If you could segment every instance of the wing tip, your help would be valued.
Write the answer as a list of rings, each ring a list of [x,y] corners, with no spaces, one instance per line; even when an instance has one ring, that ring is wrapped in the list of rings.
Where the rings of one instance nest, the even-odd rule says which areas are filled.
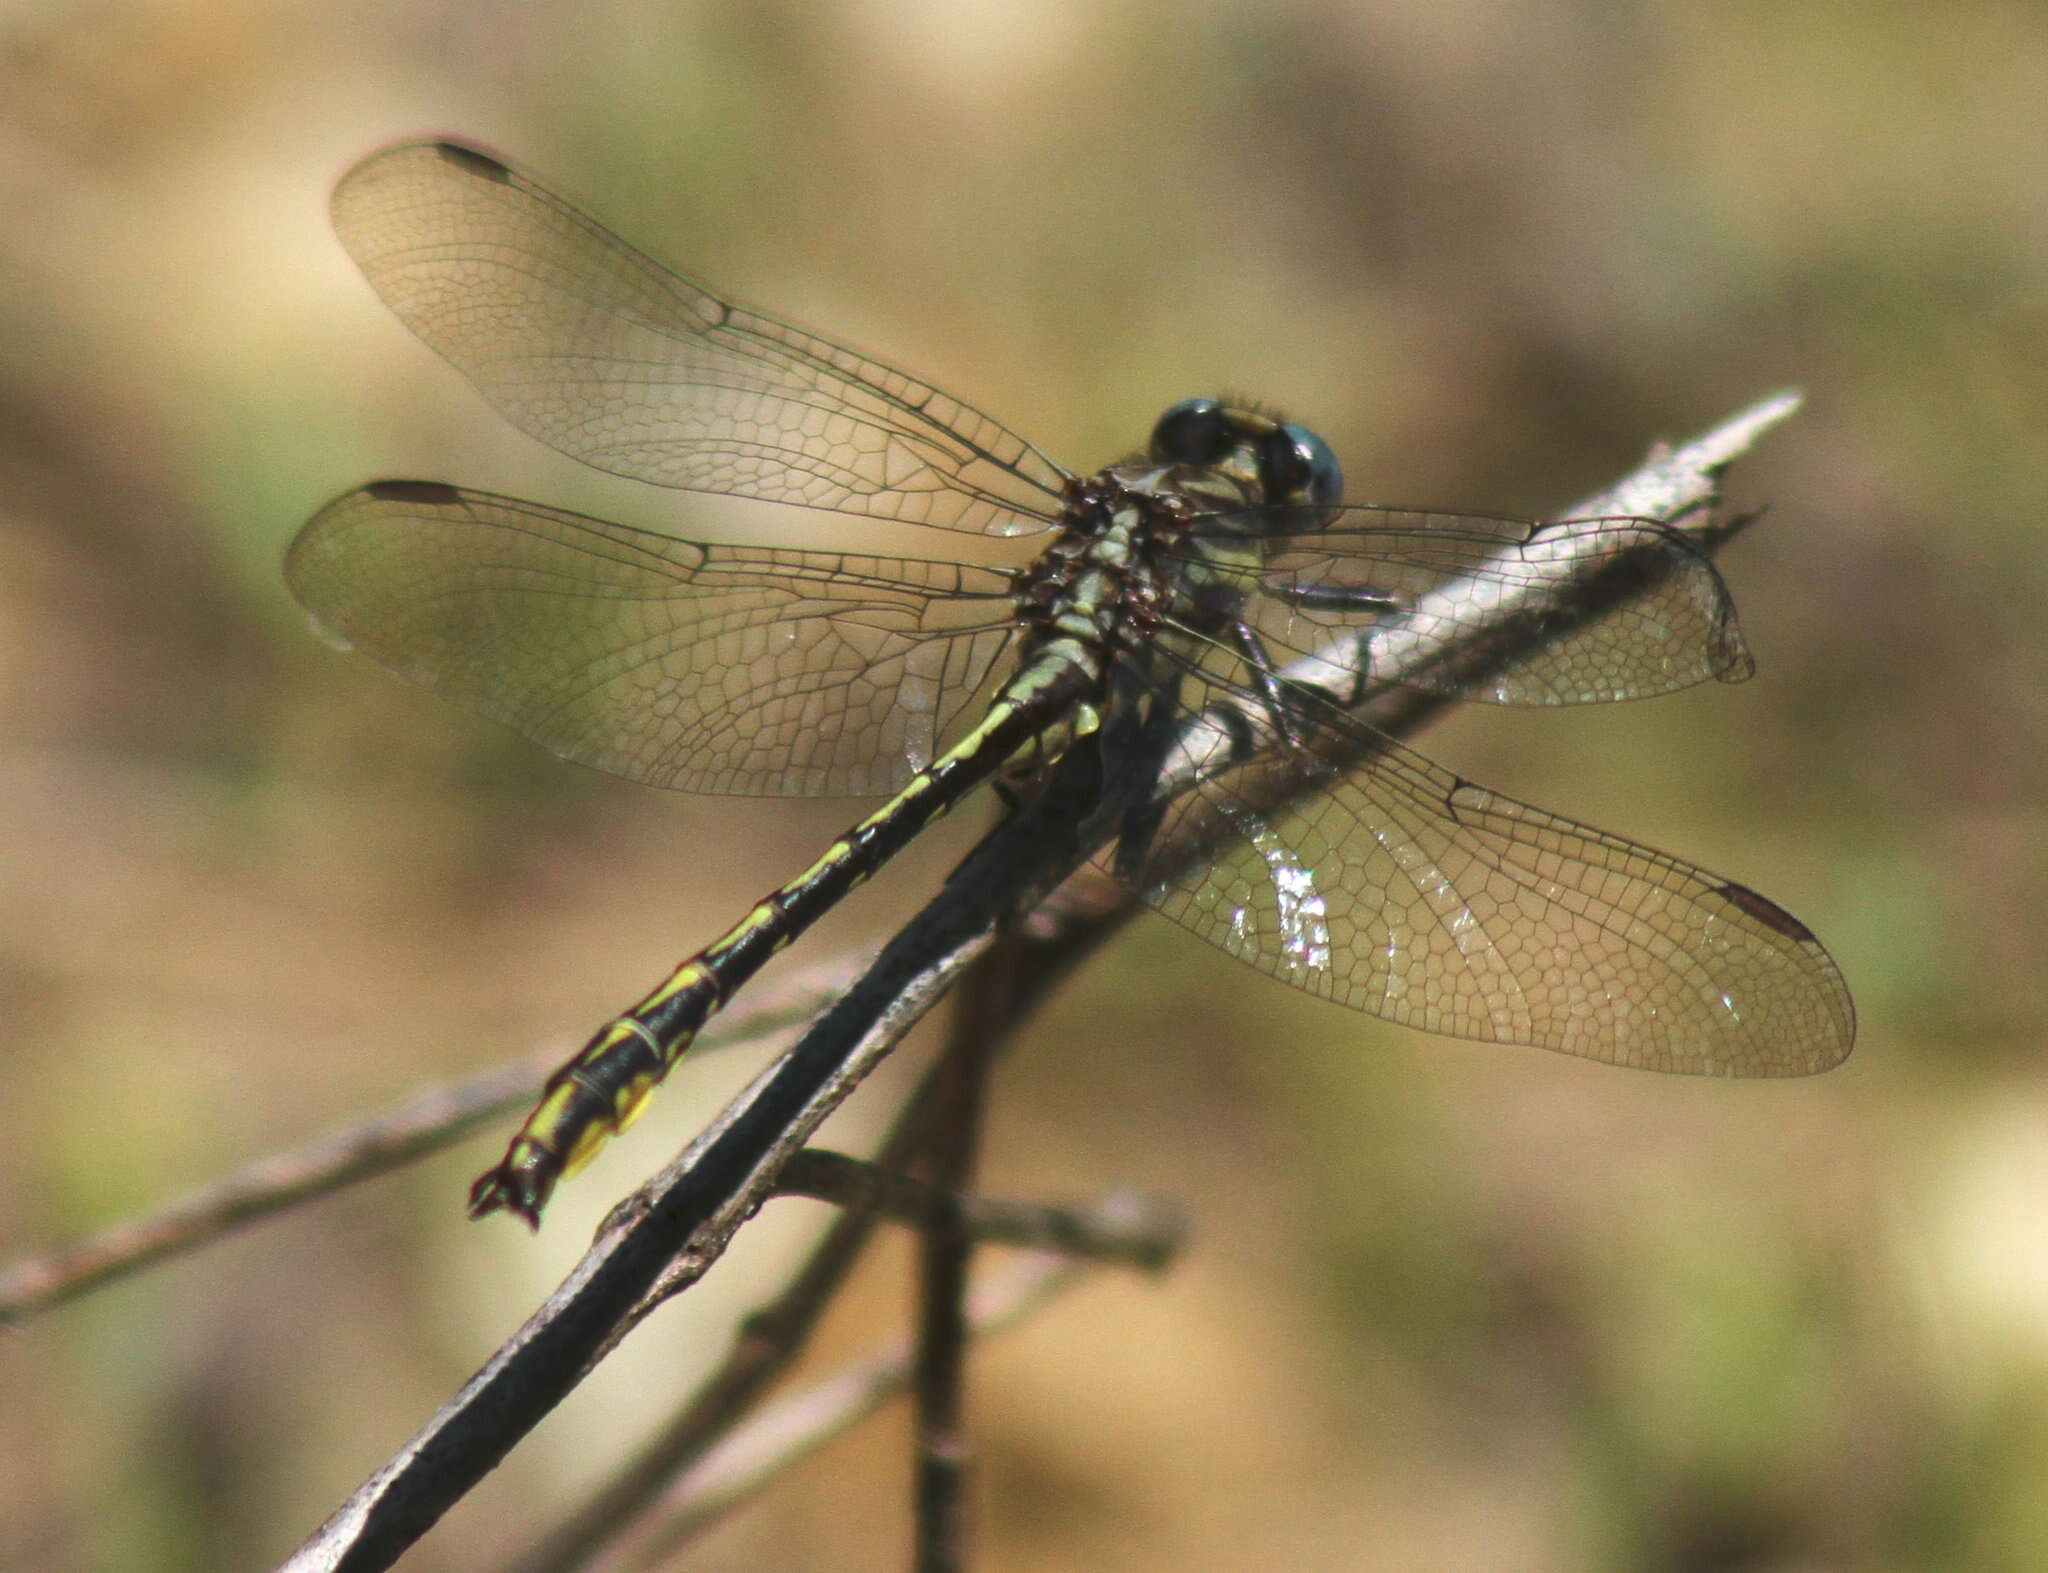
[[[333,193],[336,204],[348,202],[351,193],[422,160],[442,162],[473,178],[498,184],[511,184],[516,177],[509,163],[472,142],[444,135],[408,139],[382,146],[356,160],[339,176]]]
[[[1799,944],[1819,946],[1818,938],[1808,927],[1786,910],[1751,887],[1730,881],[1719,886],[1715,893],[1752,919]]]
[[[1854,1004],[1840,971],[1815,933],[1795,916],[1751,887],[1730,881],[1717,886],[1715,893],[1750,919],[1786,939],[1816,960],[1827,995],[1831,1030],[1795,1060],[1788,1062],[1784,1075],[1814,1074],[1830,1070],[1848,1058],[1854,1047],[1857,1026]]]
[[[438,507],[457,505],[463,503],[463,493],[454,486],[443,482],[404,479],[388,479],[373,482],[359,489],[359,495],[375,501]]]
[[[474,145],[449,139],[438,139],[421,145],[464,172],[480,178],[500,183],[510,183],[512,172],[505,163]]]

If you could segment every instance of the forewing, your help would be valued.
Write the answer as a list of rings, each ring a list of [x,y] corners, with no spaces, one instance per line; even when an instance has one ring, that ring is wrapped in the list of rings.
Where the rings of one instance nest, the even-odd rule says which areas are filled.
[[[938,752],[951,725],[987,680],[1011,633],[1008,578],[967,565],[831,553],[697,544],[498,496],[424,482],[385,482],[339,497],[308,522],[287,555],[286,580],[325,634],[467,709],[506,723],[556,754],[640,782],[692,791],[756,795],[875,794],[893,790]]]
[[[446,142],[387,149],[356,166],[337,186],[331,207],[339,237],[376,290],[416,334],[456,366],[508,420],[561,451],[605,471],[666,486],[778,501],[990,535],[1023,535],[1045,528],[1066,477],[1061,468],[993,420],[926,383],[760,313],[739,307],[672,273],[524,175],[476,151]]]
[[[1753,670],[1726,587],[1708,556],[1688,537],[1652,520],[1599,517],[1540,522],[1414,510],[1349,507],[1338,509],[1326,527],[1271,540],[1262,563],[1239,576],[1252,593],[1245,613],[1278,664],[1320,656],[1314,680],[1339,696],[1368,691],[1388,681],[1498,704],[1551,705],[1613,701],[1671,692],[1711,678],[1740,681]]]
[[[1850,997],[1834,961],[1806,927],[1758,893],[1639,845],[1515,801],[1464,780],[1385,738],[1331,715],[1304,748],[1370,743],[1378,753],[1347,768],[1325,763],[1314,791],[1280,802],[1283,784],[1311,758],[1291,751],[1223,771],[1172,802],[1147,847],[1109,847],[1098,861],[1156,908],[1243,961],[1296,987],[1395,1023],[1456,1037],[1539,1046],[1616,1064],[1694,1074],[1783,1077],[1824,1070],[1848,1053],[1855,1029]]]

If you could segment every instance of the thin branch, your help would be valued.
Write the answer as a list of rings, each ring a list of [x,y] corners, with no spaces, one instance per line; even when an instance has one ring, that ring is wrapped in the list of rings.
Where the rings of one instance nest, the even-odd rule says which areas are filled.
[[[1080,1209],[982,1197],[948,1198],[881,1165],[818,1149],[807,1149],[790,1162],[777,1193],[830,1201],[842,1208],[833,1226],[773,1304],[746,1318],[725,1361],[639,1454],[518,1562],[513,1573],[564,1573],[617,1564],[624,1547],[646,1536],[645,1521],[666,1495],[670,1512],[684,1512],[684,1534],[706,1522],[689,1506],[694,1482],[717,1474],[742,1418],[800,1353],[876,1220],[884,1218],[922,1228],[942,1207],[956,1211],[979,1242],[1023,1248],[1045,1261],[1128,1266],[1150,1274],[1162,1273],[1184,1244],[1188,1222],[1182,1208],[1159,1199],[1118,1192]],[[776,1473],[765,1464],[749,1477],[757,1487]],[[795,1445],[784,1464],[808,1455],[814,1443]],[[977,1337],[990,1329],[978,1321],[971,1330]]]
[[[907,1390],[914,1356],[900,1344],[760,1410],[750,1421],[729,1433],[697,1466],[679,1478],[658,1507],[661,1522],[621,1538],[593,1568],[616,1569],[667,1566],[674,1554],[731,1510]],[[969,1300],[969,1328],[976,1341],[1019,1325],[1096,1269],[1063,1256],[1032,1254],[975,1290]],[[1110,1229],[1116,1204],[1111,1201],[1090,1228]]]
[[[969,1339],[967,1296],[975,1235],[964,1216],[965,1197],[978,1169],[990,1070],[1005,1037],[1000,1025],[1002,985],[987,982],[1009,948],[999,942],[982,957],[966,982],[967,1009],[959,1012],[938,1068],[941,1110],[915,1168],[929,1178],[932,1194],[943,1199],[919,1234],[918,1301],[913,1364],[914,1567],[918,1573],[963,1573],[968,1543],[967,1514],[971,1443],[965,1420],[965,1361]]]
[[[0,1327],[20,1322],[301,1201],[369,1179],[454,1145],[482,1126],[529,1107],[537,1091],[565,1056],[562,1045],[553,1045],[472,1078],[414,1095],[389,1109],[295,1148],[270,1155],[146,1214],[120,1222],[70,1245],[0,1266]],[[801,1023],[843,985],[843,978],[815,975],[777,1000],[723,1017],[706,1036],[704,1050],[752,1042]]]
[[[1122,1195],[1079,1209],[1027,1201],[945,1191],[864,1160],[823,1149],[809,1147],[795,1157],[778,1181],[777,1194],[832,1202],[847,1208],[867,1207],[894,1221],[927,1231],[942,1223],[953,1225],[979,1245],[1000,1245],[1138,1268],[1152,1273],[1162,1270],[1184,1242],[1187,1220],[1180,1207],[1166,1200]]]
[[[742,1222],[771,1195],[778,1174],[819,1123],[990,942],[999,925],[1092,853],[1093,812],[1100,807],[1101,761],[1084,742],[1060,757],[1040,795],[985,839],[929,906],[885,948],[872,969],[773,1067],[763,1074],[607,1229],[557,1293],[415,1438],[355,1494],[286,1565],[294,1570],[386,1568],[576,1384],[596,1354],[663,1296],[702,1273]],[[1719,471],[1797,407],[1797,396],[1782,395],[1754,406],[1681,448],[1660,452],[1617,488],[1573,510],[1573,516],[1627,514],[1677,520],[1711,505]],[[1391,735],[1406,735],[1448,701],[1390,691],[1376,696],[1364,716]],[[1554,566],[1562,583],[1585,565],[1561,558]],[[1502,665],[1521,653],[1491,638]],[[1702,528],[1702,544],[1719,544]]]

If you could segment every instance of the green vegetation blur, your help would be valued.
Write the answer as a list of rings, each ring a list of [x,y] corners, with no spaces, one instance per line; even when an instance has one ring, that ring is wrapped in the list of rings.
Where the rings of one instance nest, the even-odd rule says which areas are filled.
[[[678,798],[566,767],[317,641],[280,584],[283,546],[327,497],[378,475],[457,481],[691,534],[946,555],[961,544],[609,482],[513,433],[381,308],[325,228],[333,179],[380,143],[446,132],[496,148],[678,268],[938,381],[1082,470],[1124,456],[1167,404],[1197,393],[1249,394],[1326,435],[1358,500],[1552,512],[1760,395],[1799,385],[1809,405],[1732,476],[1731,501],[1771,512],[1721,559],[1761,667],[1753,683],[1613,709],[1458,716],[1420,742],[1463,773],[1756,885],[1823,935],[1857,991],[1862,1033],[1849,1064],[1809,1083],[1698,1083],[1417,1036],[1312,1002],[1148,918],[1061,993],[1001,1075],[986,1182],[996,1193],[1074,1198],[1125,1185],[1184,1197],[1199,1221],[1192,1253],[1161,1283],[1102,1274],[976,1364],[985,1569],[1721,1573],[2048,1568],[2048,755],[2048,12],[2020,1],[1491,4],[1476,0],[584,3],[30,0],[0,20],[0,419],[0,1256],[57,1244],[439,1081],[587,1032],[814,854],[861,806]],[[644,1124],[565,1190],[541,1237],[462,1221],[463,1188],[510,1131],[275,1221],[0,1338],[0,1567],[192,1570],[263,1566],[292,1548],[519,1323],[614,1201],[670,1154],[755,1062],[742,1056],[679,1075]],[[818,1209],[784,1201],[699,1293],[670,1308],[404,1562],[419,1570],[498,1567],[649,1432],[800,1245]],[[691,1569],[902,1567],[908,1465],[897,1415],[812,1460],[693,1549]],[[760,985],[870,943],[913,908],[969,843],[972,812],[890,870]],[[807,1364],[817,1374],[901,1330],[908,1304],[901,1247],[881,1252]],[[860,1142],[893,1090],[874,1086],[837,1138]]]

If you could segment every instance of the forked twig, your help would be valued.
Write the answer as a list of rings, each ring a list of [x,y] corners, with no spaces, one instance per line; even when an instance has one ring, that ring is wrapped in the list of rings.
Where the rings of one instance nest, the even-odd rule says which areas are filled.
[[[512,1573],[567,1573],[595,1565],[639,1532],[639,1520],[685,1475],[694,1476],[801,1350],[878,1221],[886,1218],[922,1228],[940,1207],[957,1210],[977,1240],[1101,1263],[1123,1263],[1151,1273],[1163,1270],[1185,1233],[1185,1220],[1175,1207],[1118,1195],[1081,1211],[975,1197],[946,1197],[898,1172],[925,1141],[941,1107],[930,1076],[907,1102],[874,1162],[862,1161],[814,1148],[796,1153],[777,1183],[777,1194],[832,1201],[839,1208],[835,1220],[773,1302],[745,1319],[724,1362],[637,1456],[518,1562]]]
[[[672,1555],[731,1510],[909,1388],[915,1357],[910,1347],[898,1344],[765,1407],[730,1432],[655,1503],[646,1528],[631,1527],[609,1546],[601,1560],[567,1565],[599,1570],[667,1566]],[[969,1331],[976,1340],[1018,1325],[1094,1271],[1092,1264],[1063,1255],[1033,1252],[973,1289],[968,1306]]]

